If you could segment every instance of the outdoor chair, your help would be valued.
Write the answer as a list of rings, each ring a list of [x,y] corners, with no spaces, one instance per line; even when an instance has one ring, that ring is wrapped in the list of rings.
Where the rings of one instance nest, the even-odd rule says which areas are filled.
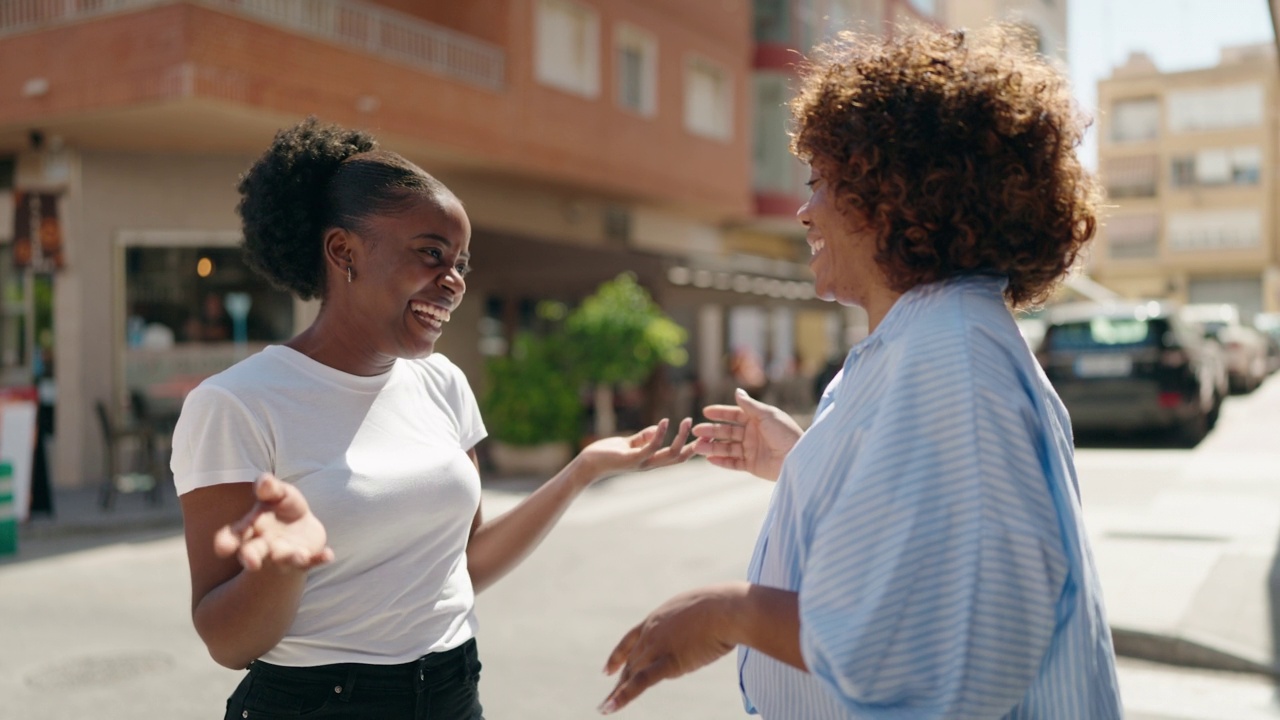
[[[150,504],[159,504],[163,469],[156,452],[156,435],[153,427],[140,417],[132,417],[123,421],[112,414],[104,401],[98,401],[95,406],[105,446],[104,478],[99,492],[99,504],[104,509],[111,509],[114,505],[117,495],[123,492],[146,492]],[[121,468],[121,462],[132,457],[134,461],[129,469]]]

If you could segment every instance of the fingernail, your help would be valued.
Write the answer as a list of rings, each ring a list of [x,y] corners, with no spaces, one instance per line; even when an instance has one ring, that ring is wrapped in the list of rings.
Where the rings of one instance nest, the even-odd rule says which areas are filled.
[[[608,700],[599,707],[599,712],[602,714],[611,714],[617,710],[617,705],[615,700],[612,699]]]
[[[746,396],[747,394],[745,390],[741,388],[736,388],[735,390],[735,394],[739,396]]]

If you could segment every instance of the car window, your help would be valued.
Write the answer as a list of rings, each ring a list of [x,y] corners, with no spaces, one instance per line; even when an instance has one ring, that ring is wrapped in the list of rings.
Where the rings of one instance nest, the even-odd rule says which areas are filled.
[[[1059,324],[1051,328],[1048,334],[1047,345],[1050,349],[1061,350],[1076,350],[1107,347],[1118,347],[1148,345],[1153,344],[1158,337],[1157,330],[1150,321],[1127,318],[1115,318],[1099,317],[1084,321]]]

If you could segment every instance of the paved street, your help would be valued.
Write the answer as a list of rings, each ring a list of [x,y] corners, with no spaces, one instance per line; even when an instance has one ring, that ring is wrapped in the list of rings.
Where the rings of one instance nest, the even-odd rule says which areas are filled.
[[[599,670],[617,637],[663,598],[694,585],[742,576],[771,486],[697,461],[686,466],[609,480],[586,493],[532,559],[479,599],[481,655],[485,665],[482,695],[489,718],[539,720],[589,718],[612,684]],[[211,663],[189,624],[187,576],[181,536],[171,522],[153,531],[103,535],[43,533],[25,543],[18,558],[0,562],[0,720],[215,718],[238,676]],[[1265,653],[1254,635],[1270,633],[1266,591],[1236,593],[1231,569],[1272,560],[1280,505],[1272,448],[1258,442],[1280,391],[1276,378],[1256,394],[1231,399],[1220,427],[1198,450],[1083,448],[1078,455],[1087,514],[1113,619],[1131,620],[1147,630],[1175,632],[1221,649],[1237,638],[1243,655]],[[1125,660],[1119,669],[1129,717],[1141,720],[1245,720],[1276,718],[1271,684],[1256,675],[1221,673]],[[740,718],[733,661],[728,658],[698,674],[660,685],[621,715],[638,720]],[[486,490],[486,508],[493,514],[517,501],[528,488],[507,482]],[[1212,592],[1218,586],[1232,591],[1234,606]],[[172,518],[173,504],[153,512]]]

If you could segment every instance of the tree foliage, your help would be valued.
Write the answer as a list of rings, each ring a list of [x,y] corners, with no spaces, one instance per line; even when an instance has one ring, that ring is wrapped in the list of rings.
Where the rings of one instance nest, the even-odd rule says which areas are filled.
[[[575,371],[585,380],[592,383],[613,385],[642,382],[661,363],[680,366],[687,362],[688,356],[684,346],[687,336],[686,331],[662,311],[631,273],[625,273],[600,285],[595,293],[584,300],[565,320],[565,332]]]
[[[580,434],[583,409],[562,343],[555,338],[538,338],[526,333],[516,338],[510,355],[488,358],[488,390],[482,403],[482,411],[486,425],[494,439],[514,445],[535,445],[547,442],[576,441]]]

